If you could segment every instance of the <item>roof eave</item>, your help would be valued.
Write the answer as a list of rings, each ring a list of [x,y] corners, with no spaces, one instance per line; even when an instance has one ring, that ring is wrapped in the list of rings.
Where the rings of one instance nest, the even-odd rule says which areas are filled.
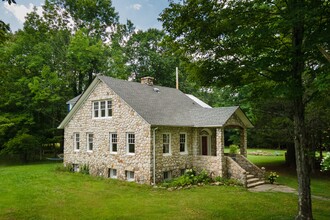
[[[84,92],[78,100],[76,104],[75,104],[71,110],[66,116],[61,123],[57,128],[58,129],[64,129],[65,127],[66,126],[77,111],[84,102],[85,100],[94,89],[96,86],[100,81],[100,80],[97,76]]]

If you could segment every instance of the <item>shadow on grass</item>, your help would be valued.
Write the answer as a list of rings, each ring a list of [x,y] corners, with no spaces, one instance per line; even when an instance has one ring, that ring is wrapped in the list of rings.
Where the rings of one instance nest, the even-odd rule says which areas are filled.
[[[0,158],[0,167],[13,166],[31,165],[44,164],[61,164],[64,162],[62,161],[56,161],[44,159],[35,161],[30,161],[26,163],[25,163],[21,161],[16,159]]]

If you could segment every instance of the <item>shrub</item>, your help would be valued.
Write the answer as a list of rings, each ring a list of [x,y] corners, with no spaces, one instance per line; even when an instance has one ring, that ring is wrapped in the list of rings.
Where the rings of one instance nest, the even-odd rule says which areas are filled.
[[[229,153],[232,154],[237,154],[239,147],[236,145],[230,145],[229,148]]]
[[[218,176],[215,179],[215,181],[223,184],[224,185],[235,185],[240,186],[243,184],[238,181],[238,180],[230,178],[226,178]]]
[[[271,184],[273,184],[279,176],[276,172],[270,172],[269,177],[268,175],[268,180],[269,180]]]
[[[89,165],[83,164],[79,171],[79,172],[83,174],[87,174],[88,176],[89,172]]]
[[[320,166],[321,164],[321,171],[326,171],[330,170],[330,152],[328,152],[324,158],[322,160]]]
[[[161,186],[168,188],[169,187],[183,187],[191,185],[196,185],[201,183],[206,184],[210,183],[212,180],[208,175],[208,174],[205,170],[201,171],[198,175],[196,175],[196,171],[192,169],[187,169],[184,175],[181,176],[173,179],[172,180],[164,181],[165,182],[161,183]]]

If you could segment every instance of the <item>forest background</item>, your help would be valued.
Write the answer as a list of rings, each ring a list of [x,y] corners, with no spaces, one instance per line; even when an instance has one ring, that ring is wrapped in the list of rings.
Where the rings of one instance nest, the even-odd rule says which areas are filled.
[[[62,149],[63,131],[56,129],[67,113],[66,101],[84,92],[97,74],[101,74],[122,79],[132,78],[136,81],[145,76],[155,77],[155,83],[162,86],[175,87],[175,68],[178,67],[180,72],[180,90],[198,97],[213,107],[239,105],[255,126],[248,134],[250,147],[276,148],[287,148],[287,163],[292,166],[297,165],[299,204],[298,218],[303,219],[312,219],[311,206],[309,173],[317,168],[323,151],[329,150],[330,142],[330,76],[329,72],[330,64],[329,46],[330,42],[330,2],[326,0],[282,0],[226,1],[188,0],[177,3],[170,1],[169,7],[162,12],[160,19],[163,23],[163,30],[151,29],[145,31],[137,30],[129,19],[125,24],[119,22],[119,17],[110,0],[46,0],[43,6],[43,14],[39,16],[36,10],[28,14],[22,30],[12,33],[8,24],[0,22],[0,155],[14,157],[18,157],[23,161],[37,159],[45,148]],[[227,144],[237,144],[237,135],[234,131],[226,134]],[[15,0],[2,0],[14,5]]]

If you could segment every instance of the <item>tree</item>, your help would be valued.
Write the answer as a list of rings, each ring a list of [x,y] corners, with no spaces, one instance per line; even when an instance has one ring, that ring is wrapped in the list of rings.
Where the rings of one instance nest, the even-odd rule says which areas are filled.
[[[105,41],[111,40],[112,35],[115,33],[117,28],[119,24],[119,18],[118,14],[112,6],[111,0],[47,0],[52,7],[56,8],[56,18],[60,18],[64,15],[66,22],[64,23],[69,24],[72,31],[76,31],[80,29],[85,29],[88,36]],[[67,23],[69,17],[71,20],[71,24]]]
[[[9,24],[7,24],[1,20],[0,21],[0,44],[5,41],[7,37],[6,36],[10,30]],[[16,1],[14,0],[2,0],[3,2],[5,1],[9,3],[7,4],[12,4],[12,3],[16,4]]]
[[[75,95],[81,94],[88,86],[93,80],[96,74],[103,73],[105,69],[106,59],[105,53],[106,49],[101,40],[96,41],[87,36],[84,30],[78,30],[72,38],[71,38],[66,57],[68,62],[68,74],[73,76],[71,81],[72,85]]]
[[[171,54],[166,46],[161,44],[162,39],[164,38],[164,34],[162,31],[155,29],[150,29],[146,31],[138,31],[131,36],[125,46],[126,49],[125,52],[127,59],[127,65],[129,70],[139,79],[146,76],[150,76],[154,77],[158,85],[168,86],[171,87],[175,87],[175,69],[179,64],[179,59]]]
[[[317,85],[330,83],[327,77],[329,69],[329,65],[318,49],[319,45],[327,51],[329,47],[330,21],[330,1],[291,0],[285,1],[276,0],[224,1],[188,0],[177,3],[171,3],[169,8],[164,10],[160,19],[163,23],[163,27],[167,31],[169,42],[188,57],[191,61],[190,68],[194,76],[204,85],[215,85],[220,86],[227,85],[238,86],[246,84],[262,85],[269,82],[274,87],[268,87],[268,91],[285,100],[289,103],[289,109],[290,117],[293,121],[294,141],[296,156],[297,173],[299,186],[298,191],[298,211],[297,219],[312,219],[312,214],[309,171],[310,151],[306,135],[305,112],[306,105],[319,94]]]

